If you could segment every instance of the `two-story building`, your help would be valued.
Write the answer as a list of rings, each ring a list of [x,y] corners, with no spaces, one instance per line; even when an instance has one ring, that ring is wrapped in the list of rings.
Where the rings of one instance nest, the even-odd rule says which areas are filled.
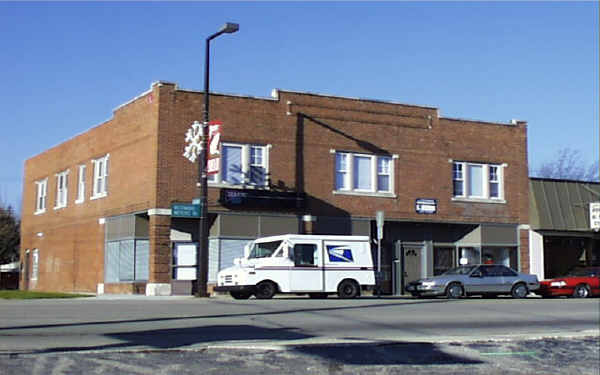
[[[211,118],[222,121],[220,172],[209,178],[209,283],[215,281],[217,270],[228,266],[242,253],[245,242],[260,236],[285,233],[352,234],[376,237],[375,212],[384,211],[385,219],[381,261],[386,292],[400,293],[404,282],[423,276],[436,274],[462,263],[496,262],[529,272],[527,129],[525,121],[495,123],[442,117],[437,108],[371,100],[275,90],[270,98],[211,94]],[[173,83],[157,82],[148,91],[115,109],[111,119],[25,162],[22,222],[23,289],[158,294],[191,293],[191,279],[195,278],[195,252],[198,239],[198,219],[174,212],[173,205],[192,202],[197,196],[198,166],[184,158],[185,136],[192,123],[202,118],[204,93],[179,89]]]

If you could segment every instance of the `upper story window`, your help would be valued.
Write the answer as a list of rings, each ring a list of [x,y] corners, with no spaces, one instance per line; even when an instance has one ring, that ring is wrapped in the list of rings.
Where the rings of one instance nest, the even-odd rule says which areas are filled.
[[[495,201],[499,201],[504,202],[504,194],[503,189],[504,185],[503,176],[503,172],[504,164],[487,164],[453,161],[453,196],[455,200],[466,199],[466,200]]]
[[[46,208],[47,185],[47,178],[36,182],[36,207],[35,214],[40,214],[45,212]]]
[[[67,170],[56,174],[56,185],[57,187],[56,192],[56,196],[55,209],[63,208],[67,206],[68,192],[68,178],[69,170]]]
[[[109,154],[103,157],[98,159],[92,160],[94,166],[93,183],[93,189],[91,199],[95,199],[107,196],[108,190],[109,161]]]
[[[266,187],[268,184],[268,153],[270,146],[227,143],[221,144],[221,155],[219,173],[213,174],[208,176],[208,181],[213,184],[236,185],[245,186]]]
[[[397,156],[383,156],[342,152],[335,151],[335,193],[352,193],[372,195],[393,195],[394,191],[394,172],[393,159]]]
[[[78,178],[77,193],[77,197],[75,201],[75,203],[82,203],[85,199],[85,183],[86,165],[80,165],[78,168]]]

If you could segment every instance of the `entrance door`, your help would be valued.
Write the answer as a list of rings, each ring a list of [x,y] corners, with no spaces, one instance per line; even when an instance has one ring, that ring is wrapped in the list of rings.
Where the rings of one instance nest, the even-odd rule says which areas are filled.
[[[403,245],[403,260],[404,258],[403,267],[403,275],[406,283],[419,279],[421,276],[421,268],[423,245]]]
[[[180,243],[175,243],[173,249],[172,258],[173,262],[172,267],[172,278],[171,283],[173,295],[191,295],[195,293],[196,277],[196,259],[197,243],[187,242],[182,242]]]
[[[418,279],[422,277],[421,269],[424,246],[423,244],[408,244],[397,241],[395,245],[395,258],[393,265],[393,271],[394,279],[393,284],[394,288],[393,293],[396,295],[400,295],[405,293],[405,286],[410,282]]]
[[[290,272],[290,288],[292,292],[318,292],[324,290],[324,281],[323,260],[320,241],[304,241],[293,244],[293,252],[294,266]]]

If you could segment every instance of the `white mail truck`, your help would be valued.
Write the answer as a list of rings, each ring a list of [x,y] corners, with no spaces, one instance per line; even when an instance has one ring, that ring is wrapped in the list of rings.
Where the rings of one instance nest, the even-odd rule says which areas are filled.
[[[244,258],[235,259],[234,266],[221,270],[217,276],[217,285],[214,290],[218,292],[229,292],[232,297],[238,299],[247,299],[253,295],[258,299],[268,299],[279,293],[307,294],[312,298],[323,298],[335,293],[341,298],[353,298],[361,294],[363,290],[372,289],[375,284],[375,277],[369,236],[303,235],[288,234],[261,238],[250,242],[244,249]]]

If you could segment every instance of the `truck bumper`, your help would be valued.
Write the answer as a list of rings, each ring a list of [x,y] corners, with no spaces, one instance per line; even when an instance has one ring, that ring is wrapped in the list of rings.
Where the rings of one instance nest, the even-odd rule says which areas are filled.
[[[254,293],[255,289],[255,285],[234,285],[230,286],[217,286],[212,289],[216,292],[245,292]]]

